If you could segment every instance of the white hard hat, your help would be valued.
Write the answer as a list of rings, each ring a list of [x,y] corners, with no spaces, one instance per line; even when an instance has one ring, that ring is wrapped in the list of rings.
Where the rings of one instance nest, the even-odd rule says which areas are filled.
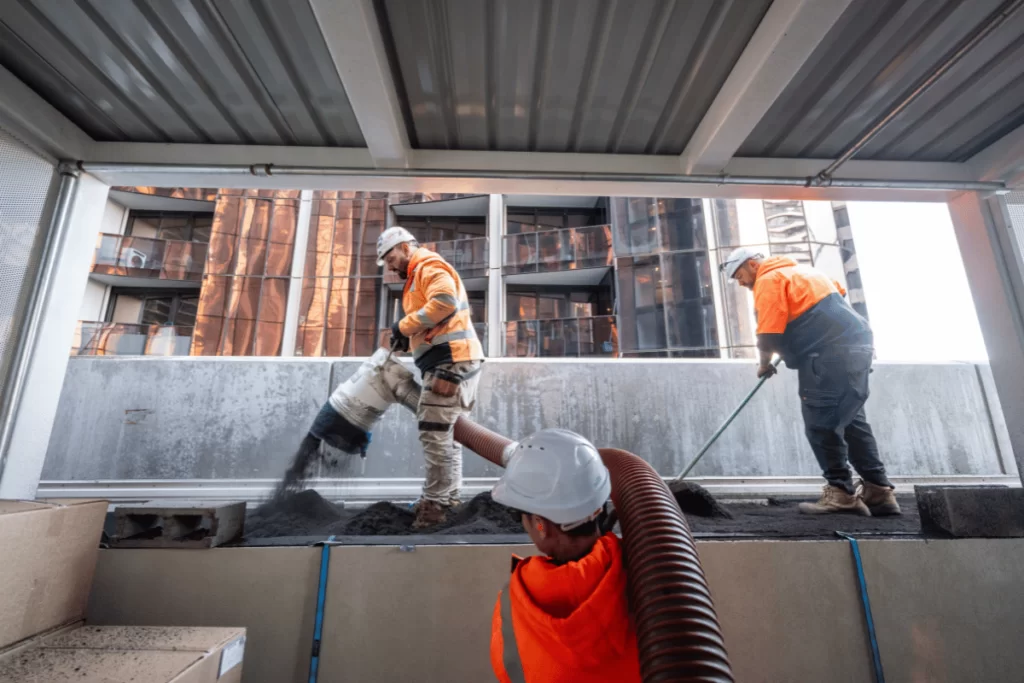
[[[732,278],[740,267],[747,261],[752,258],[763,258],[763,254],[754,248],[748,247],[740,247],[733,250],[726,259],[720,266],[720,270],[726,273],[728,278]]]
[[[376,265],[383,266],[385,255],[392,249],[399,244],[409,242],[416,242],[415,237],[407,230],[403,227],[399,226],[392,226],[384,231],[378,238],[376,248],[378,260]]]
[[[595,519],[610,496],[611,486],[609,473],[593,444],[579,434],[563,429],[544,429],[518,443],[513,451],[505,472],[492,491],[492,498],[500,504],[543,517],[559,525],[571,527]]]

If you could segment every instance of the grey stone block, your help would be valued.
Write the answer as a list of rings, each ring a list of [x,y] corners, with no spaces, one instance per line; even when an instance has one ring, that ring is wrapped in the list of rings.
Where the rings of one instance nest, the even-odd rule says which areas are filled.
[[[957,537],[1024,537],[1024,489],[998,486],[916,486],[915,490],[922,528],[926,533],[942,533]]]

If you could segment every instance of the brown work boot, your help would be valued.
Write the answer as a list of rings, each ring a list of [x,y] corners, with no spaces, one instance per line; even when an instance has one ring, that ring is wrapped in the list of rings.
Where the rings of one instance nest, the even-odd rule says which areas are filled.
[[[799,512],[806,514],[852,513],[871,517],[871,512],[859,496],[847,493],[844,489],[827,484],[823,488],[821,497],[815,503],[805,502],[799,504]]]
[[[414,507],[415,519],[412,525],[413,529],[422,529],[435,526],[444,523],[447,519],[447,513],[450,508],[435,501],[420,499]]]
[[[862,479],[858,485],[857,494],[870,510],[873,516],[881,516],[902,515],[901,510],[894,494],[894,489],[890,487],[877,485]]]

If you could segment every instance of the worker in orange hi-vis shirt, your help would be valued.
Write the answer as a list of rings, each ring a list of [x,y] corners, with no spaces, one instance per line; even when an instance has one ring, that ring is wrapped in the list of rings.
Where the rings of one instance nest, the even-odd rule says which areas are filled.
[[[753,292],[757,323],[759,357],[758,378],[776,373],[771,356],[778,354],[788,367],[798,370],[799,391],[806,434],[827,483],[818,502],[800,504],[800,511],[809,514],[844,512],[875,516],[901,514],[864,409],[869,393],[869,378],[873,357],[873,335],[868,322],[848,305],[843,287],[818,270],[785,257],[766,257],[751,248],[738,248],[731,253],[720,267],[728,276]],[[862,478],[856,488],[850,472],[850,464]]]

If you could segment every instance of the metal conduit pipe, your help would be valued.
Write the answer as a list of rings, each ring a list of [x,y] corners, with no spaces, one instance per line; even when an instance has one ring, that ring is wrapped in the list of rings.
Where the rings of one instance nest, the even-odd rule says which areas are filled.
[[[610,473],[612,485],[612,497],[621,527],[627,570],[628,594],[636,628],[642,676],[645,683],[690,681],[729,682],[734,680],[709,589],[699,559],[694,540],[683,515],[663,480],[649,464],[633,454],[617,449],[602,448],[599,452]],[[494,464],[504,467],[516,443],[461,416],[454,426],[455,439]]]
[[[61,181],[53,213],[45,236],[41,261],[34,278],[25,310],[27,318],[21,326],[7,380],[0,395],[0,482],[6,467],[10,444],[24,389],[25,382],[36,347],[44,311],[49,300],[58,260],[62,252],[68,230],[70,214],[78,183],[78,172],[62,165],[60,169]]]
[[[105,173],[134,173],[141,174],[180,173],[264,177],[304,176],[382,178],[423,178],[535,180],[597,182],[621,182],[752,186],[827,187],[854,189],[902,189],[906,190],[1006,192],[1006,183],[995,181],[881,180],[874,179],[797,177],[628,173],[577,172],[563,171],[489,171],[474,169],[439,169],[304,167],[267,164],[223,166],[203,166],[162,164],[98,163],[78,162],[72,167],[101,176]]]
[[[1024,0],[1006,0],[957,45],[949,55],[927,75],[901,100],[894,106],[866,132],[838,156],[834,162],[820,172],[814,179],[814,186],[838,186],[832,176],[835,171],[854,156],[911,104],[927,91],[947,72],[984,39],[1024,6]]]

